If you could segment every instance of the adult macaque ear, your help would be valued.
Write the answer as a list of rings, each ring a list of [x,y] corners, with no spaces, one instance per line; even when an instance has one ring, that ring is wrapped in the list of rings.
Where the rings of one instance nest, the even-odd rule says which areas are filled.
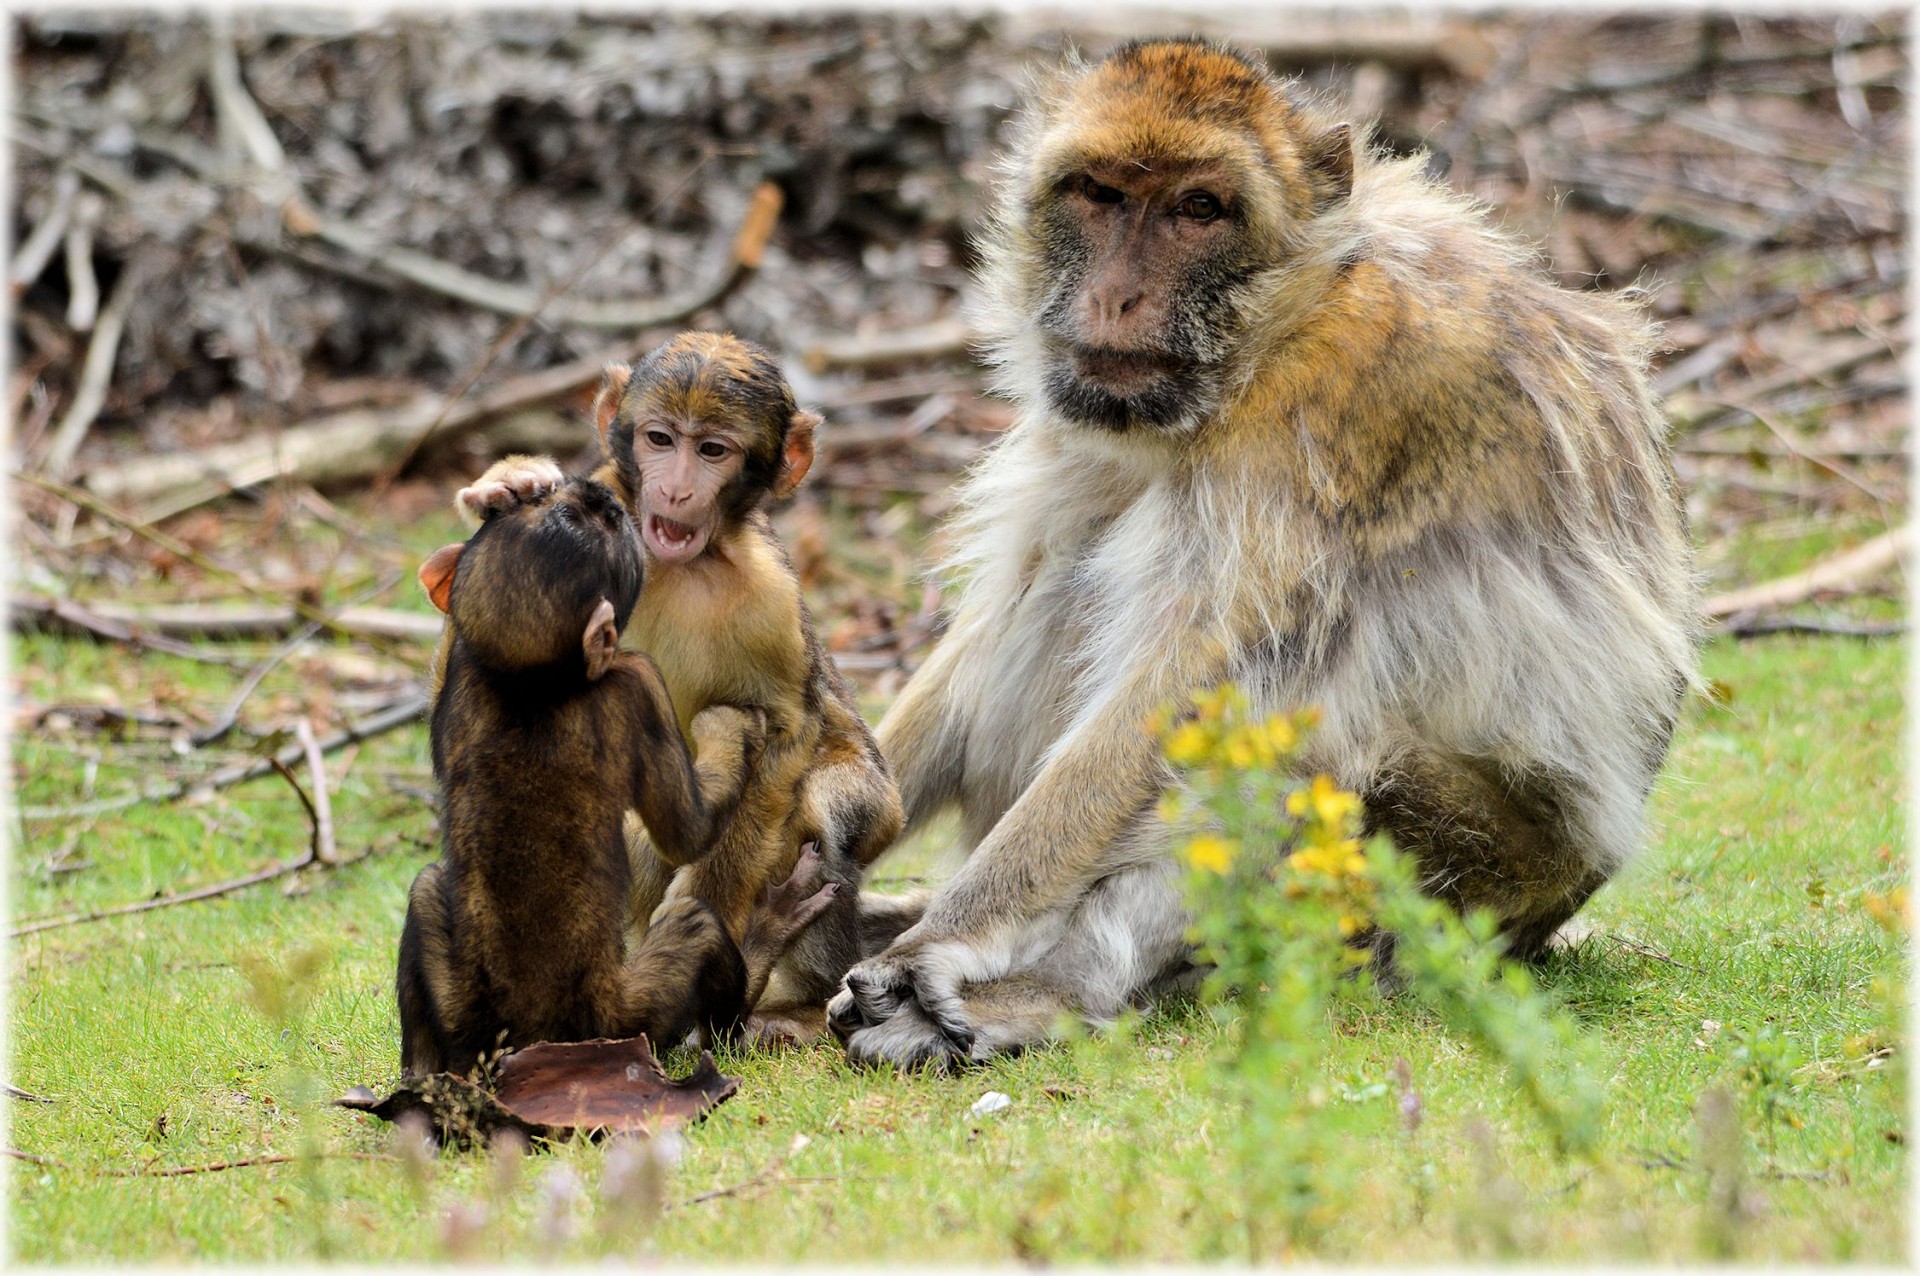
[[[618,651],[619,633],[615,617],[615,608],[609,600],[603,598],[599,601],[588,622],[583,635],[583,649],[588,679],[597,681],[612,667]]]
[[[777,499],[785,499],[796,491],[806,476],[813,462],[815,453],[815,431],[824,419],[819,414],[799,409],[791,418],[780,467],[771,486],[772,495]]]
[[[418,572],[418,577],[435,607],[443,613],[449,612],[450,595],[458,562],[465,547],[464,543],[454,543],[436,550],[424,561]]]
[[[596,430],[604,448],[612,424],[631,377],[631,366],[624,363],[614,362],[607,364],[603,370],[603,382],[593,402],[593,414]]]
[[[1321,193],[1318,202],[1322,208],[1345,199],[1352,193],[1354,158],[1352,131],[1349,123],[1341,122],[1306,143],[1303,157],[1308,167],[1329,181],[1331,187]]]

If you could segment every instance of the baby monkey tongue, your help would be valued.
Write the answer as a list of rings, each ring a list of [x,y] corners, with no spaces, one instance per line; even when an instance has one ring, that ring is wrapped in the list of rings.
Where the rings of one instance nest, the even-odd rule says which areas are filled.
[[[650,548],[658,558],[673,562],[685,561],[699,554],[704,547],[706,536],[703,528],[678,522],[656,514],[649,514],[645,524],[646,537]]]

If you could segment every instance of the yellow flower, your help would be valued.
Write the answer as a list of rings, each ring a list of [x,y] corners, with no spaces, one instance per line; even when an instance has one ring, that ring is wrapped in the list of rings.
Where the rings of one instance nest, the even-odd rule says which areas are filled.
[[[1265,724],[1265,735],[1272,748],[1282,754],[1292,753],[1298,743],[1298,731],[1293,721],[1282,715],[1273,715],[1268,718]]]
[[[1167,737],[1164,747],[1165,756],[1177,765],[1192,766],[1205,762],[1213,751],[1212,734],[1201,722],[1188,722],[1176,729]]]
[[[1287,812],[1297,817],[1310,817],[1323,826],[1344,830],[1352,819],[1358,816],[1361,808],[1360,800],[1353,793],[1340,789],[1331,778],[1323,773],[1315,776],[1308,788],[1294,791],[1287,797]]]
[[[1210,833],[1202,833],[1189,840],[1184,849],[1184,855],[1189,865],[1195,868],[1221,875],[1225,874],[1230,868],[1237,851],[1237,846],[1232,841]]]

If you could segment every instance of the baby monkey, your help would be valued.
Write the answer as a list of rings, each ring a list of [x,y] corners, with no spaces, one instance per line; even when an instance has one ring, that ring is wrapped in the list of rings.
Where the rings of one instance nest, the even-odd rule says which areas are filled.
[[[805,849],[790,875],[761,894],[738,944],[709,905],[693,896],[672,901],[629,954],[626,949],[631,871],[622,813],[637,810],[657,854],[671,865],[691,864],[707,853],[741,799],[765,732],[758,719],[730,709],[704,715],[696,726],[701,761],[695,765],[663,681],[649,658],[617,648],[644,584],[642,552],[631,518],[616,495],[597,480],[571,479],[543,504],[523,506],[489,519],[470,540],[431,554],[419,577],[449,621],[451,644],[431,720],[432,763],[444,797],[444,858],[424,868],[411,888],[399,955],[397,987],[405,1075],[469,1069],[503,1047],[646,1034],[656,1042],[675,1043],[691,1030],[724,1031],[745,1015],[788,946],[836,897],[816,850]]]

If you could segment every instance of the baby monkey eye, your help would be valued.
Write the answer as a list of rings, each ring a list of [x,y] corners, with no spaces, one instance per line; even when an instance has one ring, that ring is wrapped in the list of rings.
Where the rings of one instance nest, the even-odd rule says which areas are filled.
[[[670,448],[673,444],[673,437],[664,430],[652,429],[645,432],[646,441],[655,448]]]
[[[1211,222],[1221,216],[1224,210],[1219,199],[1209,192],[1199,191],[1189,193],[1182,197],[1174,210],[1177,215],[1201,222]]]
[[[1125,198],[1124,193],[1116,188],[1102,184],[1084,175],[1080,180],[1080,193],[1089,201],[1097,204],[1116,205],[1122,203]]]
[[[698,451],[701,456],[710,460],[717,460],[722,459],[728,455],[728,448],[720,442],[709,440],[700,444]]]

